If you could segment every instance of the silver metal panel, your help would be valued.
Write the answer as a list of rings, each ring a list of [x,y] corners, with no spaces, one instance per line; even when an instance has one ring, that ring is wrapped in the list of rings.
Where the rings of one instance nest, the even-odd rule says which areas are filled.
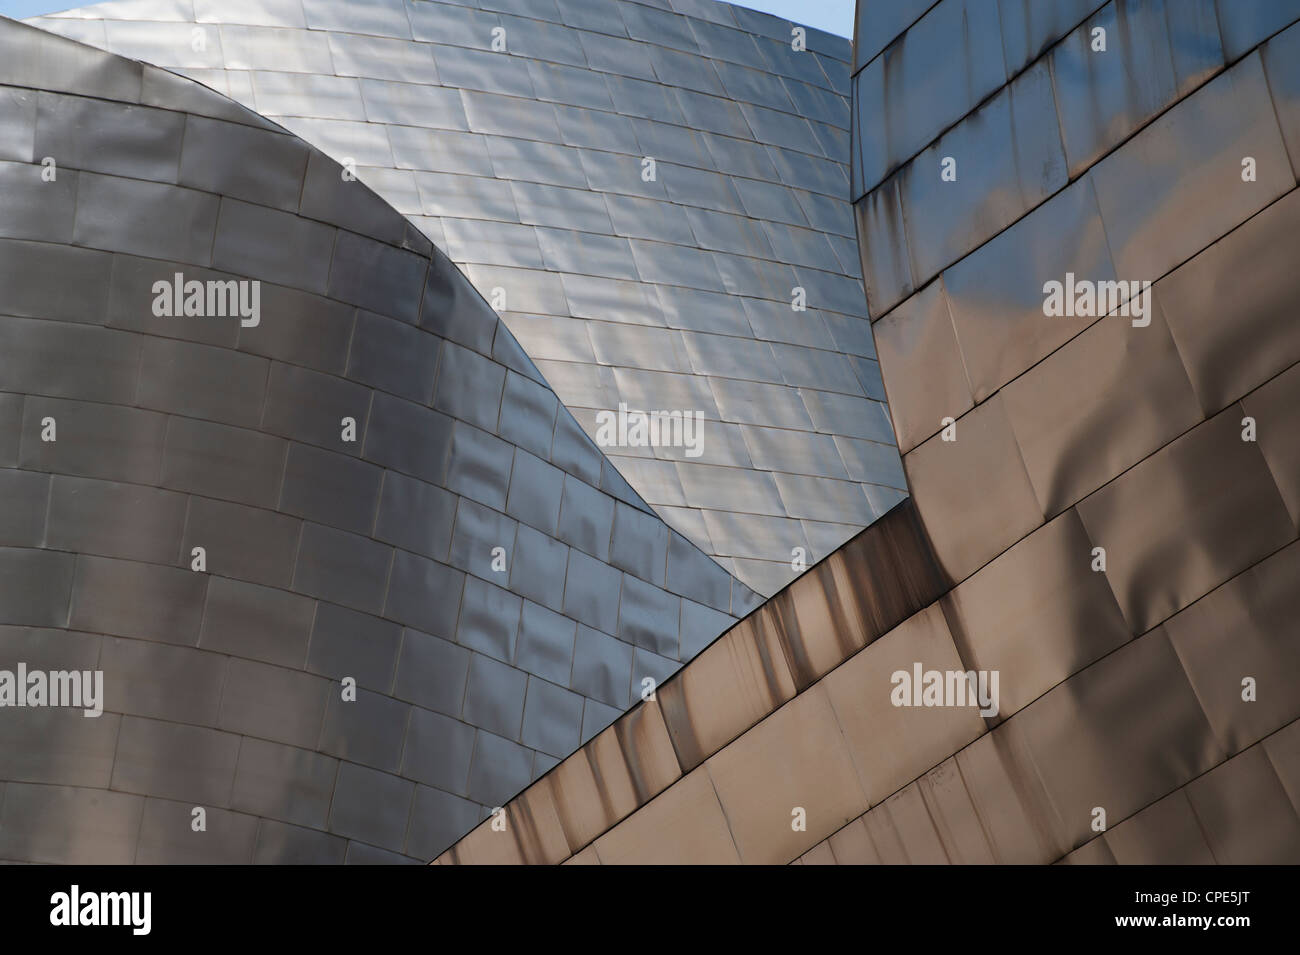
[[[369,844],[398,849],[403,845],[414,791],[414,783],[393,775],[344,761],[340,765],[330,810],[329,829],[339,835],[362,840]]]
[[[615,638],[579,624],[575,644],[571,687],[591,700],[602,701],[620,710],[625,709],[629,702],[633,647]]]
[[[1216,0],[1223,40],[1224,53],[1227,58],[1235,60],[1272,34],[1300,18],[1300,9],[1293,0],[1246,0],[1230,4],[1222,0]]]
[[[1061,147],[1050,73],[1045,63],[1030,68],[973,115],[969,121],[954,128],[916,158],[901,175],[901,194],[914,282],[923,283],[992,236],[1067,183],[1066,161]],[[940,162],[946,156],[960,156],[956,183],[940,182]],[[994,144],[1012,142],[1013,149],[1001,149]]]
[[[94,404],[28,396],[22,404],[22,445],[16,461],[21,468],[138,483],[154,483],[163,459],[163,446],[168,424],[166,416],[151,412],[102,404]],[[59,440],[42,442],[40,436],[45,418],[54,420]]]
[[[532,676],[528,680],[527,698],[525,703],[520,741],[542,752],[561,757],[569,754],[579,746],[584,697]]]
[[[215,196],[162,183],[81,173],[78,177],[77,219],[73,239],[75,244],[112,251],[131,253],[158,258],[171,257],[197,265],[208,265],[213,258],[225,259],[224,246],[213,246],[213,234],[217,226],[218,200]]]
[[[397,550],[394,555],[384,612],[385,616],[433,634],[449,638],[454,634],[455,622],[465,578],[464,574],[437,563]],[[430,599],[430,595],[436,595],[436,599]]]
[[[491,807],[500,805],[506,801],[506,794],[518,793],[531,779],[531,770],[533,759],[533,751],[511,741],[484,731],[477,731],[474,745],[474,758],[471,768],[467,796]]]
[[[308,650],[307,670],[338,680],[351,676],[362,687],[385,691],[391,687],[402,631],[396,624],[321,601],[317,603]]]
[[[183,495],[152,488],[56,475],[49,484],[44,546],[54,550],[88,553],[167,565],[175,561],[186,516],[187,498]],[[43,481],[40,497],[42,505],[47,500]]]
[[[565,545],[525,525],[519,525],[517,533],[514,559],[510,567],[510,586],[513,591],[556,610],[564,609],[565,613],[577,619],[582,619],[578,613],[570,613],[565,595],[565,569],[570,559],[565,552],[573,553]],[[612,575],[617,573],[613,568],[600,564],[602,571]],[[616,589],[614,599],[618,599]]]
[[[468,650],[446,640],[408,628],[401,633],[401,646],[393,687],[394,696],[449,716],[459,716],[463,705],[466,681],[471,654]],[[447,724],[453,726],[452,737],[468,740],[472,738],[472,731],[460,724]],[[407,752],[410,760],[431,758],[437,763],[437,758],[426,756],[418,745],[412,745]],[[420,710],[415,710],[412,717],[415,722],[430,719]],[[454,791],[463,792],[463,781]]]
[[[1272,106],[1259,56],[1255,53],[1209,83],[1148,126],[1128,146],[1102,161],[1090,172],[1117,271],[1122,278],[1155,280],[1294,186],[1294,179]],[[1259,176],[1255,182],[1243,182],[1240,173],[1243,156],[1255,157]],[[1177,157],[1176,165],[1157,169],[1146,157],[1155,153]]]
[[[54,156],[61,167],[175,183],[181,155],[181,141],[187,125],[184,114],[138,106],[104,102],[83,97],[48,93],[19,95],[17,90],[0,95],[0,102],[8,101],[12,117],[5,125],[21,143],[22,124],[27,126],[32,148],[29,156],[12,156],[25,162]],[[38,104],[33,125],[32,103]],[[34,140],[29,127],[35,126]]]

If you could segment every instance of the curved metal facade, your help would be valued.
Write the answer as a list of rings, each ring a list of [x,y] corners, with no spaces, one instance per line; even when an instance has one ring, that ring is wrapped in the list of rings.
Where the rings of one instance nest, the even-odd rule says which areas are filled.
[[[1297,863],[1300,859],[1300,593],[1300,354],[1294,236],[1300,223],[1300,2],[940,0],[937,4],[862,0],[855,94],[855,198],[873,329],[911,498],[730,631],[645,702],[511,803],[508,836],[481,825],[440,861],[928,863]],[[962,701],[966,673],[997,686],[989,713]],[[899,690],[930,672],[941,677],[934,695]],[[621,790],[620,766],[635,767],[645,784]]]
[[[756,596],[645,507],[568,413],[494,311],[423,234],[324,154],[266,120],[188,79],[0,18],[0,546],[0,859],[30,862],[314,862],[425,861],[623,711],[648,677],[660,681],[757,602]],[[87,719],[78,708],[15,704],[13,677],[21,670],[102,672],[102,715]],[[194,808],[206,810],[206,832],[191,830]]]
[[[648,4],[626,0],[484,0],[466,5],[414,0],[278,0],[271,2],[120,0],[33,21],[46,29],[184,73],[279,122],[339,161],[352,161],[358,177],[419,226],[489,300],[588,435],[600,438],[597,413],[619,409],[697,412],[703,420],[701,453],[673,444],[604,447],[633,488],[670,524],[758,592],[769,595],[794,577],[793,557],[816,562],[901,499],[904,486],[862,298],[851,211],[847,203],[849,44],[809,29],[806,50],[795,51],[789,22],[711,0]]]

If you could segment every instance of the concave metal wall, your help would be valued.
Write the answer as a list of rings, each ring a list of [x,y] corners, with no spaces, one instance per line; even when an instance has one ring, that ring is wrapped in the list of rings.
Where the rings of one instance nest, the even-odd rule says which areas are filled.
[[[318,150],[194,81],[0,18],[0,670],[102,670],[104,715],[51,707],[0,707],[0,859],[30,862],[424,862],[625,709],[646,678],[662,680],[758,599],[644,506],[560,403],[492,309],[423,234]],[[236,317],[157,317],[154,284],[184,279],[260,281],[260,322],[244,327]],[[206,809],[206,832],[191,830],[194,808]],[[344,679],[356,680],[356,701],[343,701]],[[193,570],[195,547],[206,550],[206,570]]]
[[[830,552],[902,498],[904,486],[861,292],[848,189],[849,43],[810,28],[805,49],[796,51],[790,22],[712,0],[483,0],[465,5],[413,0],[180,0],[119,0],[32,21],[47,29],[189,75],[282,124],[339,161],[353,160],[358,176],[424,231],[502,312],[503,319],[587,433],[598,437],[597,412],[619,408],[698,411],[705,421],[701,456],[676,446],[605,448],[633,488],[668,522],[755,590],[770,595],[795,576],[799,548],[806,567]],[[793,289],[804,289],[807,311],[791,310]],[[655,159],[654,179],[644,177],[646,157]]]
[[[1300,353],[1294,237],[1300,222],[1300,2],[940,2],[934,5],[864,1],[860,10],[855,139],[859,227],[874,333],[912,497],[750,616],[603,735],[535,783],[510,806],[513,840],[483,824],[439,861],[934,863],[1295,863],[1300,860],[1300,541]],[[922,670],[998,672],[999,711],[984,719],[971,706],[894,706],[895,673]],[[1078,279],[1152,282],[1147,316],[1047,317],[1044,284]],[[618,754],[653,782],[615,799],[590,778]],[[943,179],[945,157],[955,158],[956,179]]]

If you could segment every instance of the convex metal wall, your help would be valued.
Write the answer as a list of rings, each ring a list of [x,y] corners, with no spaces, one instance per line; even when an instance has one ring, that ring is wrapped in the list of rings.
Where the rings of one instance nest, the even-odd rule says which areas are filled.
[[[428,238],[319,150],[191,80],[0,18],[0,553],[0,670],[102,672],[101,716],[86,718],[79,707],[20,706],[0,692],[0,858],[33,862],[314,862],[427,860],[625,709],[647,679],[661,680],[756,603],[755,595],[647,509],[568,413],[490,307]],[[191,282],[242,293],[240,314],[201,293],[187,306]],[[192,829],[195,808],[206,810],[206,831]]]

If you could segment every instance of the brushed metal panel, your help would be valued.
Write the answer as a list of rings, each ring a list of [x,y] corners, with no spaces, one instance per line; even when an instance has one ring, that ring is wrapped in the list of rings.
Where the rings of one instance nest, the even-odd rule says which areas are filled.
[[[414,791],[414,784],[395,776],[345,761],[341,763],[330,810],[329,828],[334,833],[396,850],[401,848],[404,842]]]
[[[1179,353],[1160,312],[1159,297],[1150,296],[1149,326],[1134,328],[1131,319],[1117,315],[1102,319],[1003,389],[1006,410],[1040,504],[1047,515],[1057,514],[1198,423],[1202,416]]]
[[[1072,509],[1034,532],[940,599],[953,631],[953,638],[963,660],[974,669],[1000,672],[998,717],[1005,719],[1069,677],[1130,639],[1130,630],[1102,574],[1092,571],[1091,543],[1077,515]]]
[[[507,799],[525,787],[531,778],[533,751],[508,740],[481,730],[476,733],[474,758],[471,768],[468,793],[471,798],[490,806],[502,805]]]
[[[1237,753],[1300,716],[1300,703],[1289,690],[1300,676],[1300,650],[1290,636],[1300,605],[1293,586],[1300,566],[1300,547],[1292,544],[1232,579],[1163,624],[1220,744],[1228,754]],[[1246,701],[1244,683],[1248,676],[1256,682],[1252,701]]]
[[[339,763],[337,759],[311,751],[246,737],[241,742],[231,802],[231,808],[319,830],[325,827]]]
[[[1131,865],[1168,864],[1193,865],[1210,865],[1216,862],[1196,813],[1188,799],[1186,787],[1176,791],[1106,831],[1102,840],[1118,864]]]
[[[1006,415],[1005,400],[995,395],[956,422],[956,441],[944,441],[941,435],[930,439],[905,456],[904,465],[917,508],[942,567],[952,579],[960,581],[1038,525],[1043,517]]]
[[[1293,190],[1167,276],[1159,285],[1159,296],[1164,314],[1201,405],[1212,415],[1300,359],[1300,338],[1291,319],[1291,261],[1286,254],[1287,240],[1300,222],[1300,194]],[[1232,314],[1232,322],[1222,322],[1223,314]]]
[[[1065,282],[1068,272],[1095,282],[1113,281],[1116,277],[1090,177],[1071,186],[944,273],[943,281],[955,330],[975,400],[979,402],[1084,329],[1086,319],[1046,318],[1043,312],[1043,279]],[[1126,280],[1146,277],[1124,274]]]
[[[1152,123],[1122,149],[1098,163],[1091,175],[1118,274],[1125,279],[1155,280],[1291,188],[1294,181],[1267,88],[1260,59],[1257,53],[1237,64]],[[1257,158],[1258,181],[1242,182],[1240,161],[1244,155]],[[1151,161],[1155,155],[1172,157],[1170,163]]]
[[[943,612],[933,605],[886,634],[827,675],[822,681],[849,750],[867,806],[876,804],[983,733],[985,724],[973,707],[938,707],[904,708],[893,705],[893,674],[901,670],[910,675],[915,664],[942,671],[965,669],[950,636]]]
[[[141,345],[135,403],[146,408],[249,428],[256,428],[261,420],[270,363],[265,359],[206,345],[163,339],[146,339]]]
[[[789,861],[864,811],[868,806],[825,688],[818,686],[808,690],[708,760],[705,765],[727,817],[742,862],[769,864]],[[791,823],[795,807],[806,810],[807,831],[795,830]]]
[[[729,831],[727,822],[707,770],[703,768],[692,772],[594,842],[597,855],[603,864],[739,864],[741,860]]]
[[[1061,119],[1061,133],[1072,177],[1079,175],[1146,121],[1220,69],[1223,61],[1213,0],[1199,0],[1175,5],[1118,0],[1107,4],[1051,51],[1051,66]],[[1091,48],[1094,30],[1104,30],[1108,43],[1105,58],[1099,57]]]
[[[161,484],[175,489],[272,509],[278,501],[288,442],[265,434],[214,423],[173,416],[167,419],[166,448],[163,458]]]
[[[520,596],[470,576],[463,591],[456,636],[457,643],[507,663],[514,659],[522,601]],[[474,665],[471,669],[471,689],[474,685]]]
[[[1295,537],[1294,526],[1255,443],[1241,441],[1241,409],[1236,404],[1160,450],[1078,505],[1078,510],[1093,545],[1107,549],[1107,579],[1134,631],[1143,632]]]
[[[1300,7],[1292,0],[1247,0],[1230,4],[1220,0],[1216,0],[1216,6],[1219,11],[1224,50],[1228,58],[1235,59],[1241,56],[1270,35],[1300,18]]]
[[[234,777],[241,740],[237,736],[202,727],[127,716],[122,719],[120,731],[116,735],[112,788],[116,790],[219,807],[227,806]]]
[[[184,495],[137,485],[121,484],[56,475],[50,483],[44,545],[54,550],[94,554],[160,564],[175,564],[186,517],[187,500]]]
[[[364,615],[323,601],[318,603],[310,637],[306,670],[339,680],[352,676],[360,686],[387,691],[393,682],[394,668],[402,635],[401,628],[391,622]]]
[[[36,133],[33,145],[36,162],[47,156],[56,157],[60,168],[66,167],[126,177],[176,183],[181,151],[181,143],[187,120],[182,114],[123,103],[109,103],[84,97],[42,92],[37,97]]]
[[[306,661],[308,642],[316,609],[316,601],[281,590],[214,577],[209,583],[198,645],[203,648],[293,668],[301,668]]]
[[[290,825],[269,819],[263,818],[259,827],[253,859],[254,864],[315,865],[338,865],[343,863],[347,844],[342,838],[314,830]]]
[[[1079,673],[1025,710],[1023,730],[1039,774],[1073,846],[1090,839],[1093,807],[1105,808],[1108,819],[1123,818],[1215,765],[1224,757],[1163,630],[1156,630],[1120,649]]]
[[[83,555],[76,558],[76,575],[72,590],[72,605],[67,619],[70,626],[83,630],[189,646],[197,646],[208,575],[180,569]],[[28,600],[49,599],[52,591],[58,592],[60,563],[46,558],[53,565],[41,568],[43,581],[39,589],[30,588]]]
[[[429,334],[400,321],[395,321],[363,310],[358,313],[348,361],[347,377],[422,404],[428,404],[433,393],[439,358],[439,340]]]
[[[317,676],[261,663],[232,658],[228,668],[218,727],[225,730],[305,748],[313,748],[317,745],[327,697],[338,692],[336,684]]]
[[[150,797],[146,799],[141,819],[139,840],[133,862],[139,865],[170,865],[203,864],[246,865],[252,862],[260,821],[256,817],[208,807],[205,822],[208,828],[201,833],[192,830],[193,806],[188,802],[175,802]]]
[[[463,703],[470,656],[469,651],[446,640],[411,629],[404,629],[401,634],[401,643],[392,690],[397,697],[449,716],[459,716]]]
[[[1290,802],[1262,746],[1254,746],[1191,782],[1185,790],[1217,861],[1225,865],[1293,863],[1300,854],[1300,824],[1295,806]]]
[[[397,773],[400,762],[410,707],[382,694],[359,690],[354,700],[342,701],[340,695],[332,696],[327,703],[319,747],[320,751],[390,773]]]

